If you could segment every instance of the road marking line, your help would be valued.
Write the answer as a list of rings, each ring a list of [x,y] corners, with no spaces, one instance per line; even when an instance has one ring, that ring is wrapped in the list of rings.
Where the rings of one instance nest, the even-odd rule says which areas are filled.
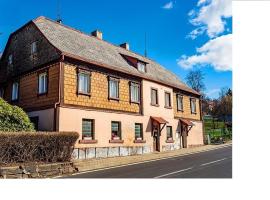
[[[178,157],[182,157],[199,153],[202,153],[214,150],[222,149],[223,148],[227,148],[232,146],[231,142],[230,144],[226,144],[223,146],[215,147],[211,149],[200,150],[198,151],[186,153],[178,155],[176,155],[160,158],[153,159],[149,160],[141,161],[133,163],[124,164],[115,166],[107,167],[98,169],[82,171],[69,175],[62,175],[52,178],[58,178],[65,177],[74,176],[82,174],[95,172],[100,171],[104,171],[110,169],[118,168],[127,166],[131,166],[134,165],[147,163],[152,162],[169,159]]]
[[[190,167],[190,168],[183,169],[178,171],[173,172],[162,175],[154,177],[155,178],[159,178],[167,176],[178,173],[192,169],[194,167]]]
[[[210,162],[199,165],[202,166],[209,165],[210,164],[222,161],[228,158],[225,158],[217,160]]]

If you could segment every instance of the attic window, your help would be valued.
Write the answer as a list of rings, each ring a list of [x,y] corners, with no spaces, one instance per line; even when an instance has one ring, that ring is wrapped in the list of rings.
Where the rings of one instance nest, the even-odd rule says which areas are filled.
[[[145,73],[146,71],[146,64],[142,62],[138,61],[137,66],[138,70],[141,72]]]
[[[13,63],[13,55],[11,53],[8,57],[8,65],[12,65]]]

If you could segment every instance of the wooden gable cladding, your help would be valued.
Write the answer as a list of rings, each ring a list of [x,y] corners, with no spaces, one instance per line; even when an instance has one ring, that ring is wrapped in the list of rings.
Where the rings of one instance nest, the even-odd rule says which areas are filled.
[[[15,104],[21,107],[27,111],[36,110],[44,108],[53,107],[58,100],[59,96],[59,63],[55,63],[41,69],[30,72],[22,76],[17,78],[19,81],[19,99]],[[46,94],[42,95],[38,95],[38,74],[45,71],[48,73],[48,86]],[[11,103],[11,96],[13,79],[7,82],[7,86],[5,90],[5,99]]]
[[[173,101],[174,117],[179,118],[186,118],[190,119],[199,120],[201,119],[200,113],[200,99],[197,97],[188,95],[188,94],[182,92],[174,91],[173,94]],[[177,107],[177,95],[181,95],[183,99],[183,110],[178,110]],[[190,97],[191,98],[196,99],[196,113],[191,113]]]
[[[107,110],[127,112],[131,113],[140,114],[141,108],[140,110],[140,105],[130,102],[130,91],[129,84],[131,80],[118,74],[109,74],[102,71],[96,70],[91,69],[91,95],[87,96],[85,95],[81,95],[77,93],[77,73],[78,65],[73,64],[69,63],[63,63],[64,67],[64,104],[66,105],[86,108],[95,109]],[[119,78],[119,100],[108,99],[109,86],[108,83],[108,76],[116,77]]]

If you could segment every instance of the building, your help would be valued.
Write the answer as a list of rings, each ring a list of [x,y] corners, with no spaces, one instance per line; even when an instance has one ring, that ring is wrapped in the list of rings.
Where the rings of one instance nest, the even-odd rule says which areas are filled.
[[[57,22],[44,17],[40,17],[29,22],[10,35],[1,59],[0,78],[1,96],[8,101],[23,108],[29,115],[37,130],[46,131],[77,131],[81,135],[77,143],[75,157],[100,157],[137,154],[155,151],[163,151],[189,147],[203,144],[203,134],[201,112],[200,94],[190,88],[180,81],[177,76],[152,60],[130,51],[127,42],[117,46],[103,40],[101,32],[97,30],[90,34],[86,34]]]

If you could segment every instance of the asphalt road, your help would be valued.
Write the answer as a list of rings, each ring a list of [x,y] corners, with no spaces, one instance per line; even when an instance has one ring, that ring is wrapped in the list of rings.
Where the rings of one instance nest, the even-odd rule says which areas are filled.
[[[72,175],[64,178],[232,178],[232,146],[228,146],[223,148],[218,149],[194,154],[176,157],[167,159],[144,163],[102,170],[89,172],[84,172]]]

